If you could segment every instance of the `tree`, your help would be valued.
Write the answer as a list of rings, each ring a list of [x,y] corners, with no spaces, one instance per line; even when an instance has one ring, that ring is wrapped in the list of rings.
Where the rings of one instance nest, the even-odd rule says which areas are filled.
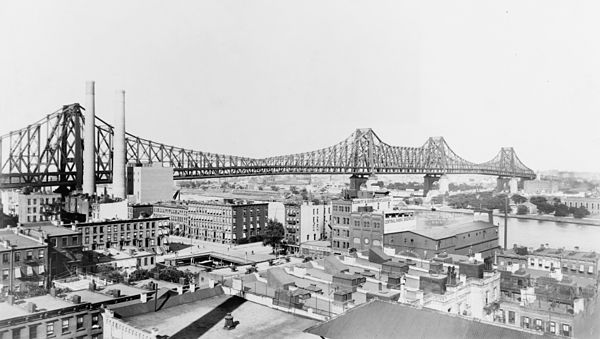
[[[533,196],[530,198],[530,202],[535,205],[539,208],[539,205],[544,204],[542,203],[547,203],[547,199],[545,197],[541,196]]]
[[[522,204],[526,202],[527,202],[527,198],[524,197],[518,194],[514,194],[511,198],[515,204],[520,205],[518,204]]]
[[[554,213],[555,209],[555,206],[547,202],[544,202],[536,205],[538,209],[539,213],[547,214],[551,214]]]
[[[554,216],[560,217],[564,217],[569,215],[569,210],[568,206],[564,204],[559,203],[555,205],[555,209]]]
[[[580,207],[574,209],[572,213],[575,218],[582,218],[590,214],[590,213],[584,206],[580,206]]]
[[[529,213],[529,208],[527,206],[523,205],[519,205],[517,208],[517,214],[520,215],[524,215]]]
[[[283,226],[280,222],[270,219],[267,224],[262,234],[263,238],[263,243],[266,247],[267,245],[272,246],[274,252],[279,245],[284,236],[285,231]]]

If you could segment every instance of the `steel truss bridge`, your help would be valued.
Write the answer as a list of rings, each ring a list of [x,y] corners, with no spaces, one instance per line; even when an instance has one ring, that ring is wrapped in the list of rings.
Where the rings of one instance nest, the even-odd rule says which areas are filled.
[[[332,146],[309,152],[258,159],[246,157],[218,154],[181,148],[160,143],[126,133],[126,163],[141,164],[159,164],[173,168],[175,180],[269,175],[306,174],[336,174],[364,176],[375,174],[425,174],[433,177],[448,174],[479,174],[510,178],[535,179],[535,173],[521,162],[512,147],[504,147],[492,160],[479,164],[470,162],[457,155],[442,137],[431,137],[420,147],[391,146],[385,143],[370,129],[357,129],[347,138]],[[65,106],[35,123],[0,137],[0,188],[13,188],[51,186],[67,186],[81,189],[83,173],[83,136],[84,108],[76,103]],[[95,127],[95,172],[97,184],[111,183],[113,163],[113,126],[96,116]]]

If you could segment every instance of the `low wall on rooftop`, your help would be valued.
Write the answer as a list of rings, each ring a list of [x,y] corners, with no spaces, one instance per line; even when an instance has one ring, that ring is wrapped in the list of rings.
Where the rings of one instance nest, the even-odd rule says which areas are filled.
[[[216,286],[213,288],[208,288],[197,290],[194,292],[186,292],[182,294],[175,294],[176,292],[172,291],[165,294],[158,299],[155,306],[155,301],[156,300],[148,298],[148,301],[144,303],[141,302],[120,307],[111,308],[114,312],[123,318],[138,315],[155,311],[155,307],[158,309],[164,309],[184,304],[190,303],[224,294],[224,292],[221,286]]]

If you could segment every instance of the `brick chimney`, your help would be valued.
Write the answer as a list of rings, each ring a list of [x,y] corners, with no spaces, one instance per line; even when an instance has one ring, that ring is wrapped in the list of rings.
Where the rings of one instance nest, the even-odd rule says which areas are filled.
[[[28,313],[35,313],[37,311],[37,307],[36,304],[32,303],[33,302],[28,302],[26,305],[26,309]]]

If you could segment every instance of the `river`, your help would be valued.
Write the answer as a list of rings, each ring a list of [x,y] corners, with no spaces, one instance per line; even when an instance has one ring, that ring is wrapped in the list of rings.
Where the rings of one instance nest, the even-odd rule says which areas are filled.
[[[537,248],[543,243],[555,248],[564,247],[567,249],[574,249],[575,246],[579,246],[580,250],[600,252],[600,226],[584,225],[569,223],[548,221],[528,220],[512,218],[508,218],[508,247],[512,248],[513,244],[517,244],[529,247]],[[504,218],[494,217],[494,223],[500,225],[499,234],[500,245],[503,246],[504,236]]]

